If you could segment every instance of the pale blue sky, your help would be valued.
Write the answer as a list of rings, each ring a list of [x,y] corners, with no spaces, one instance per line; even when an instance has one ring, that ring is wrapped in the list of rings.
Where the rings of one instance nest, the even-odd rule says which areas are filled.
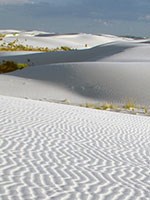
[[[0,0],[0,29],[19,29],[32,30],[30,29],[43,30],[53,32],[65,33],[70,32],[77,32],[98,33],[96,34],[104,33],[122,35],[133,35],[150,36],[150,0]]]

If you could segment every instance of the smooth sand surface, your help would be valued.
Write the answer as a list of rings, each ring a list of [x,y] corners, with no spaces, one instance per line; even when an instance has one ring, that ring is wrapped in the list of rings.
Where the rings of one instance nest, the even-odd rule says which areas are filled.
[[[48,65],[32,67],[19,71],[13,72],[13,76],[9,75],[1,75],[1,91],[0,91],[3,95],[7,95],[32,98],[33,99],[61,100],[66,99],[72,103],[76,103],[97,102],[102,101],[102,102],[125,103],[130,100],[131,101],[135,101],[135,103],[143,105],[149,105],[150,101],[150,91],[149,93],[150,77],[149,78],[150,71],[149,62],[144,62],[140,63],[136,62],[128,63],[121,63],[117,62],[113,63],[107,62],[92,62],[84,63],[69,63],[53,65]]]
[[[0,94],[26,98],[54,100],[59,101],[66,99],[71,102],[76,104],[89,102],[92,103],[100,101],[104,102],[123,103],[129,101],[133,101],[137,104],[149,106],[150,104],[150,91],[149,87],[150,83],[150,68],[149,66],[150,60],[149,56],[150,52],[150,45],[141,43],[142,41],[125,39],[113,36],[106,35],[98,36],[83,34],[75,34],[71,35],[56,35],[49,37],[39,37],[44,38],[56,39],[65,38],[64,43],[64,47],[67,43],[66,40],[75,41],[79,43],[83,40],[88,40],[92,43],[89,38],[94,38],[93,46],[98,39],[104,42],[102,44],[91,48],[87,48],[80,50],[75,50],[63,52],[56,52],[38,53],[22,52],[19,54],[14,52],[10,54],[10,52],[0,55],[0,60],[12,60],[29,64],[28,68],[10,73],[6,75],[1,75],[0,82]],[[36,40],[36,36],[30,36],[30,39]],[[111,42],[112,37],[115,41]],[[54,44],[57,41],[53,40]]]
[[[0,96],[0,134],[1,142],[0,173],[1,177],[0,196],[2,200],[51,200],[89,200],[149,200],[150,196],[150,170],[149,166],[150,160],[150,119],[146,117],[88,109],[79,107],[50,103]]]

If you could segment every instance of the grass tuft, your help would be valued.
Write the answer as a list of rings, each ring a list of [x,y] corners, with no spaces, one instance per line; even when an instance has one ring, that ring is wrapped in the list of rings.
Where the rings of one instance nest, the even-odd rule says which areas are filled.
[[[103,110],[111,110],[114,109],[112,110],[117,109],[117,106],[112,104],[113,103],[106,103],[102,105],[101,108]]]
[[[4,40],[3,39],[5,36],[5,34],[1,34],[0,32],[0,40]]]
[[[122,107],[125,109],[129,110],[133,110],[133,112],[136,107],[135,103],[133,101],[129,101]]]

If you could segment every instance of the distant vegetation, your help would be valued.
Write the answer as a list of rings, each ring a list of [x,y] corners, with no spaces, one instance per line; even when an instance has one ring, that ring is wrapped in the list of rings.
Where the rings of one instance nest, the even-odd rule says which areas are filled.
[[[59,47],[51,49],[50,49],[47,47],[35,47],[27,45],[25,46],[21,44],[16,43],[19,41],[17,39],[15,40],[14,41],[7,44],[4,41],[4,43],[0,45],[0,51],[35,51],[48,52],[63,51],[68,51],[73,50],[70,47],[64,46]],[[0,36],[1,39],[3,37],[1,36]]]
[[[128,110],[134,110],[136,107],[135,103],[133,101],[129,101],[122,107]]]
[[[81,105],[81,106],[89,108],[97,109],[102,110],[107,110],[114,109],[112,110],[119,108],[117,106],[111,103],[105,103],[102,105],[96,104],[86,103],[85,105]]]
[[[1,34],[0,32],[0,40],[4,40],[3,39],[5,36],[5,34]]]
[[[2,61],[4,62],[0,63],[0,74],[5,73],[11,72],[19,69],[22,69],[28,66],[27,64],[23,63],[17,63],[13,61]]]
[[[59,48],[57,48],[58,50],[69,51],[71,50],[71,48],[66,46],[62,46]]]

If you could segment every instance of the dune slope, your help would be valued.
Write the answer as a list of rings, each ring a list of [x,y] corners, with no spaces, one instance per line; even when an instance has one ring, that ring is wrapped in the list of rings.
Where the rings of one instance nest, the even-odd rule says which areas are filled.
[[[130,199],[135,200],[148,200],[150,196],[149,176],[150,172],[149,164],[150,152],[149,139],[150,141],[150,119],[146,117],[100,111],[89,109],[43,102],[0,96],[0,118],[1,156],[0,173],[1,175],[0,196],[2,200],[8,199],[19,200],[24,199],[33,200],[42,199],[47,200],[51,199],[55,200],[58,199],[79,200],[83,199],[124,200]]]
[[[98,62],[100,63],[92,62],[82,63],[68,63],[53,65],[48,65],[32,67],[19,71],[11,73],[13,75],[1,75],[1,93],[5,95],[10,95],[15,96],[32,98],[36,99],[59,100],[67,99],[73,103],[79,103],[92,102],[105,101],[117,103],[124,103],[128,101],[135,101],[135,103],[143,105],[149,105],[150,101],[150,91],[149,93],[150,77],[149,78],[150,71],[149,62],[144,62],[140,63],[136,62],[128,63],[123,63]]]
[[[7,60],[11,60],[22,63],[26,63],[30,66],[25,69],[13,72],[6,75],[0,75],[0,94],[4,95],[36,99],[43,99],[60,101],[66,99],[76,104],[88,102],[93,103],[99,101],[119,103],[123,103],[129,101],[133,101],[137,104],[149,106],[150,104],[150,91],[149,87],[150,83],[150,69],[149,65],[150,61],[149,55],[150,51],[150,45],[142,42],[145,40],[136,40],[106,35],[95,36],[88,34],[73,34],[59,35],[55,34],[47,36],[48,33],[41,33],[32,31],[34,32],[19,32],[17,36],[12,35],[4,37],[5,40],[15,39],[14,37],[22,38],[26,37],[30,38],[29,43],[32,41],[34,42],[43,41],[50,41],[57,46],[61,39],[65,45],[71,44],[69,42],[82,45],[84,43],[89,41],[92,48],[86,48],[64,52],[49,52],[45,53],[25,52],[3,52],[0,56],[0,61]],[[47,44],[43,42],[43,46]]]

